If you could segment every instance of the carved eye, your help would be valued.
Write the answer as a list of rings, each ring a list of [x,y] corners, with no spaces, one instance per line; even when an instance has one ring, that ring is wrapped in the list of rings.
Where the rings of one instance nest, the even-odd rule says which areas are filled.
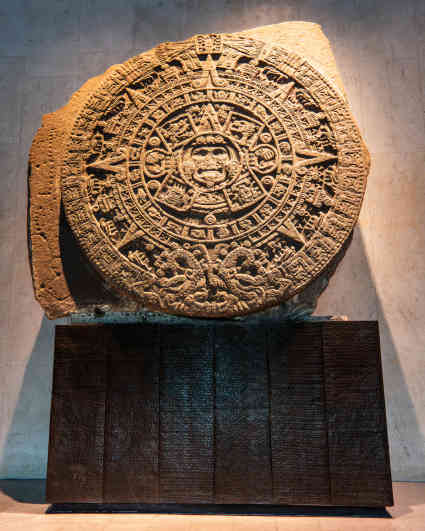
[[[227,156],[226,155],[226,150],[225,152],[224,148],[218,148],[220,147],[213,149],[213,155],[219,157]]]
[[[198,157],[206,157],[208,153],[208,150],[206,149],[199,149],[193,152],[193,156]]]

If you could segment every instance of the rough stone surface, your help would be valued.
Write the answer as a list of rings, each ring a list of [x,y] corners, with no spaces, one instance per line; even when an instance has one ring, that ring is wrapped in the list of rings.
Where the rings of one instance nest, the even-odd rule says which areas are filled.
[[[340,83],[329,45],[317,25],[295,22],[232,35],[201,35],[179,43],[165,43],[106,71],[105,75],[87,82],[62,111],[48,117],[34,142],[31,154],[31,235],[34,283],[37,296],[50,317],[76,312],[79,299],[72,294],[64,269],[68,265],[60,228],[60,182],[67,220],[81,248],[110,291],[136,305],[175,314],[206,317],[227,317],[245,314],[271,307],[291,298],[324,272],[349,236],[358,215],[363,196],[369,164],[368,154],[339,87]],[[96,302],[111,309],[100,290]],[[311,63],[292,49],[305,54],[310,49]]]

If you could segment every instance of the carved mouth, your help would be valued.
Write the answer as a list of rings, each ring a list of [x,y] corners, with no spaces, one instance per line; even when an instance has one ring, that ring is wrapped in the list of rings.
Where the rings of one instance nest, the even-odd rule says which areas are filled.
[[[197,176],[199,181],[205,182],[205,184],[210,185],[215,184],[224,180],[226,176],[224,172],[219,170],[211,169],[199,169],[197,172]]]

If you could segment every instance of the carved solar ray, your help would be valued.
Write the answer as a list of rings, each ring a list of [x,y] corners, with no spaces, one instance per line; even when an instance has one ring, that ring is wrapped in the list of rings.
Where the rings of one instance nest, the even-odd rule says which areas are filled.
[[[358,216],[364,192],[369,163],[367,151],[341,92],[305,59],[285,49],[239,35],[200,35],[181,43],[166,43],[115,68],[93,93],[73,124],[61,173],[63,202],[69,224],[84,252],[110,289],[152,309],[183,315],[213,317],[241,315],[276,305],[297,293],[324,271],[349,235]]]

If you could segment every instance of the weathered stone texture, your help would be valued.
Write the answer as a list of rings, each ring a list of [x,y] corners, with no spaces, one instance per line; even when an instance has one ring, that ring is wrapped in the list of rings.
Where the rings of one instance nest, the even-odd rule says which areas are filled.
[[[343,95],[345,95],[344,88],[329,41],[325,36],[319,24],[309,22],[296,21],[277,24],[273,24],[239,32],[243,35],[292,50],[299,55],[306,58],[311,64],[325,75],[332,83],[338,87]]]
[[[291,298],[328,270],[349,237],[360,210],[369,166],[369,156],[348,108],[329,43],[316,24],[296,22],[263,27],[231,35],[201,35],[180,43],[165,43],[87,82],[62,110],[46,117],[31,150],[31,192],[30,225],[33,274],[36,296],[51,319],[93,305],[102,305],[107,310],[148,308],[182,315],[212,317],[230,317],[262,310]],[[72,244],[60,212],[62,203],[76,244],[75,253],[87,278],[93,279],[91,293],[75,290],[72,256],[64,247]]]
[[[30,255],[35,295],[49,318],[54,319],[76,311],[78,306],[71,293],[64,273],[63,260],[59,238],[61,215],[60,173],[65,146],[74,120],[92,91],[100,85],[102,75],[87,81],[72,97],[66,106],[53,113],[44,116],[42,124],[35,137],[31,147],[29,165],[29,233]]]

